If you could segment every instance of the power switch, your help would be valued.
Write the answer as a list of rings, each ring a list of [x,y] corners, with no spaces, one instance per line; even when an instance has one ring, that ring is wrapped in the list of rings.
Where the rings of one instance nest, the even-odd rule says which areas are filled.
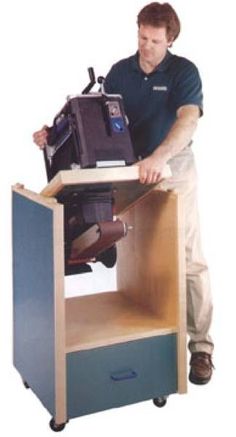
[[[125,122],[121,112],[120,106],[118,101],[108,101],[106,102],[110,123],[111,131],[115,132],[116,133],[120,133],[124,132],[125,128]]]

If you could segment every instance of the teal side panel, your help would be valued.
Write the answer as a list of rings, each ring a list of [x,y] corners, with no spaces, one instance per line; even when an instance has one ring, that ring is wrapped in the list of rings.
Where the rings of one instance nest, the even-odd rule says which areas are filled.
[[[172,334],[163,336],[153,337],[85,351],[68,353],[67,358],[67,395],[68,409],[67,413],[69,418],[83,415],[107,409],[137,402],[177,392],[177,358],[176,335]]]
[[[54,340],[55,336],[54,329],[54,290],[53,253],[53,211],[16,193],[13,193],[13,291],[14,313],[14,364],[21,375],[52,415],[55,413],[55,371]]]

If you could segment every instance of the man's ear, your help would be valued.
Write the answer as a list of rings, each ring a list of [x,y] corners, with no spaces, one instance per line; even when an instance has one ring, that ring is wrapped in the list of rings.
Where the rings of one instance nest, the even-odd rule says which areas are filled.
[[[174,40],[172,37],[169,41],[168,39],[168,43],[166,44],[168,44],[168,48],[172,47],[172,45],[174,41]]]

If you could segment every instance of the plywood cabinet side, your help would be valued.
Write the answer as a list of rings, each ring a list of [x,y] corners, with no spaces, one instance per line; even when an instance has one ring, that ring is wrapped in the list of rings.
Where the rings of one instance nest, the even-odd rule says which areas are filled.
[[[183,202],[181,196],[173,192],[154,190],[119,217],[132,228],[127,237],[118,243],[117,280],[118,290],[142,308],[146,308],[153,313],[159,322],[165,322],[166,327],[171,326],[176,328],[177,335],[178,365],[178,389],[180,393],[186,392],[186,303],[184,229],[184,223]]]
[[[178,273],[178,297],[177,318],[178,316],[177,324],[178,328],[177,343],[178,358],[177,356],[178,380],[178,393],[187,393],[187,352],[186,343],[187,321],[187,315],[186,288],[186,266],[185,243],[185,219],[184,202],[183,197],[180,193],[178,196],[177,222],[178,230],[178,262],[179,266]]]
[[[63,206],[53,201],[49,201],[34,193],[21,187],[13,187],[13,274],[14,304],[14,363],[22,378],[26,381],[58,423],[66,422],[65,358],[65,318],[64,285],[63,222]]]
[[[118,243],[117,279],[118,289],[124,293],[135,302],[150,310],[160,319],[166,319],[171,324],[177,325],[177,316],[176,312],[178,304],[179,281],[178,264],[178,246],[179,242],[177,221],[178,199],[175,194],[162,191],[152,191],[150,194],[141,200],[132,208],[120,217],[123,221],[128,223],[132,229],[125,238]]]

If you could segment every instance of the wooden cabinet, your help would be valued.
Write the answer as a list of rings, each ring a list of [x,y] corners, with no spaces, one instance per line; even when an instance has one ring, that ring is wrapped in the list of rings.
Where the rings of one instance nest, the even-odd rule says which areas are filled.
[[[183,219],[181,198],[176,193],[161,191],[158,187],[143,186],[138,181],[137,167],[119,169],[101,169],[66,171],[60,172],[39,195],[18,185],[13,188],[13,257],[14,319],[14,364],[21,376],[52,415],[54,427],[65,424],[68,419],[93,412],[144,400],[167,396],[172,393],[184,393],[186,389],[186,324]],[[76,190],[85,184],[112,183],[115,199],[115,214],[132,228],[126,236],[117,243],[117,290],[80,296],[80,275],[78,275],[78,297],[65,298],[64,281],[63,206],[55,198],[61,190]]]

